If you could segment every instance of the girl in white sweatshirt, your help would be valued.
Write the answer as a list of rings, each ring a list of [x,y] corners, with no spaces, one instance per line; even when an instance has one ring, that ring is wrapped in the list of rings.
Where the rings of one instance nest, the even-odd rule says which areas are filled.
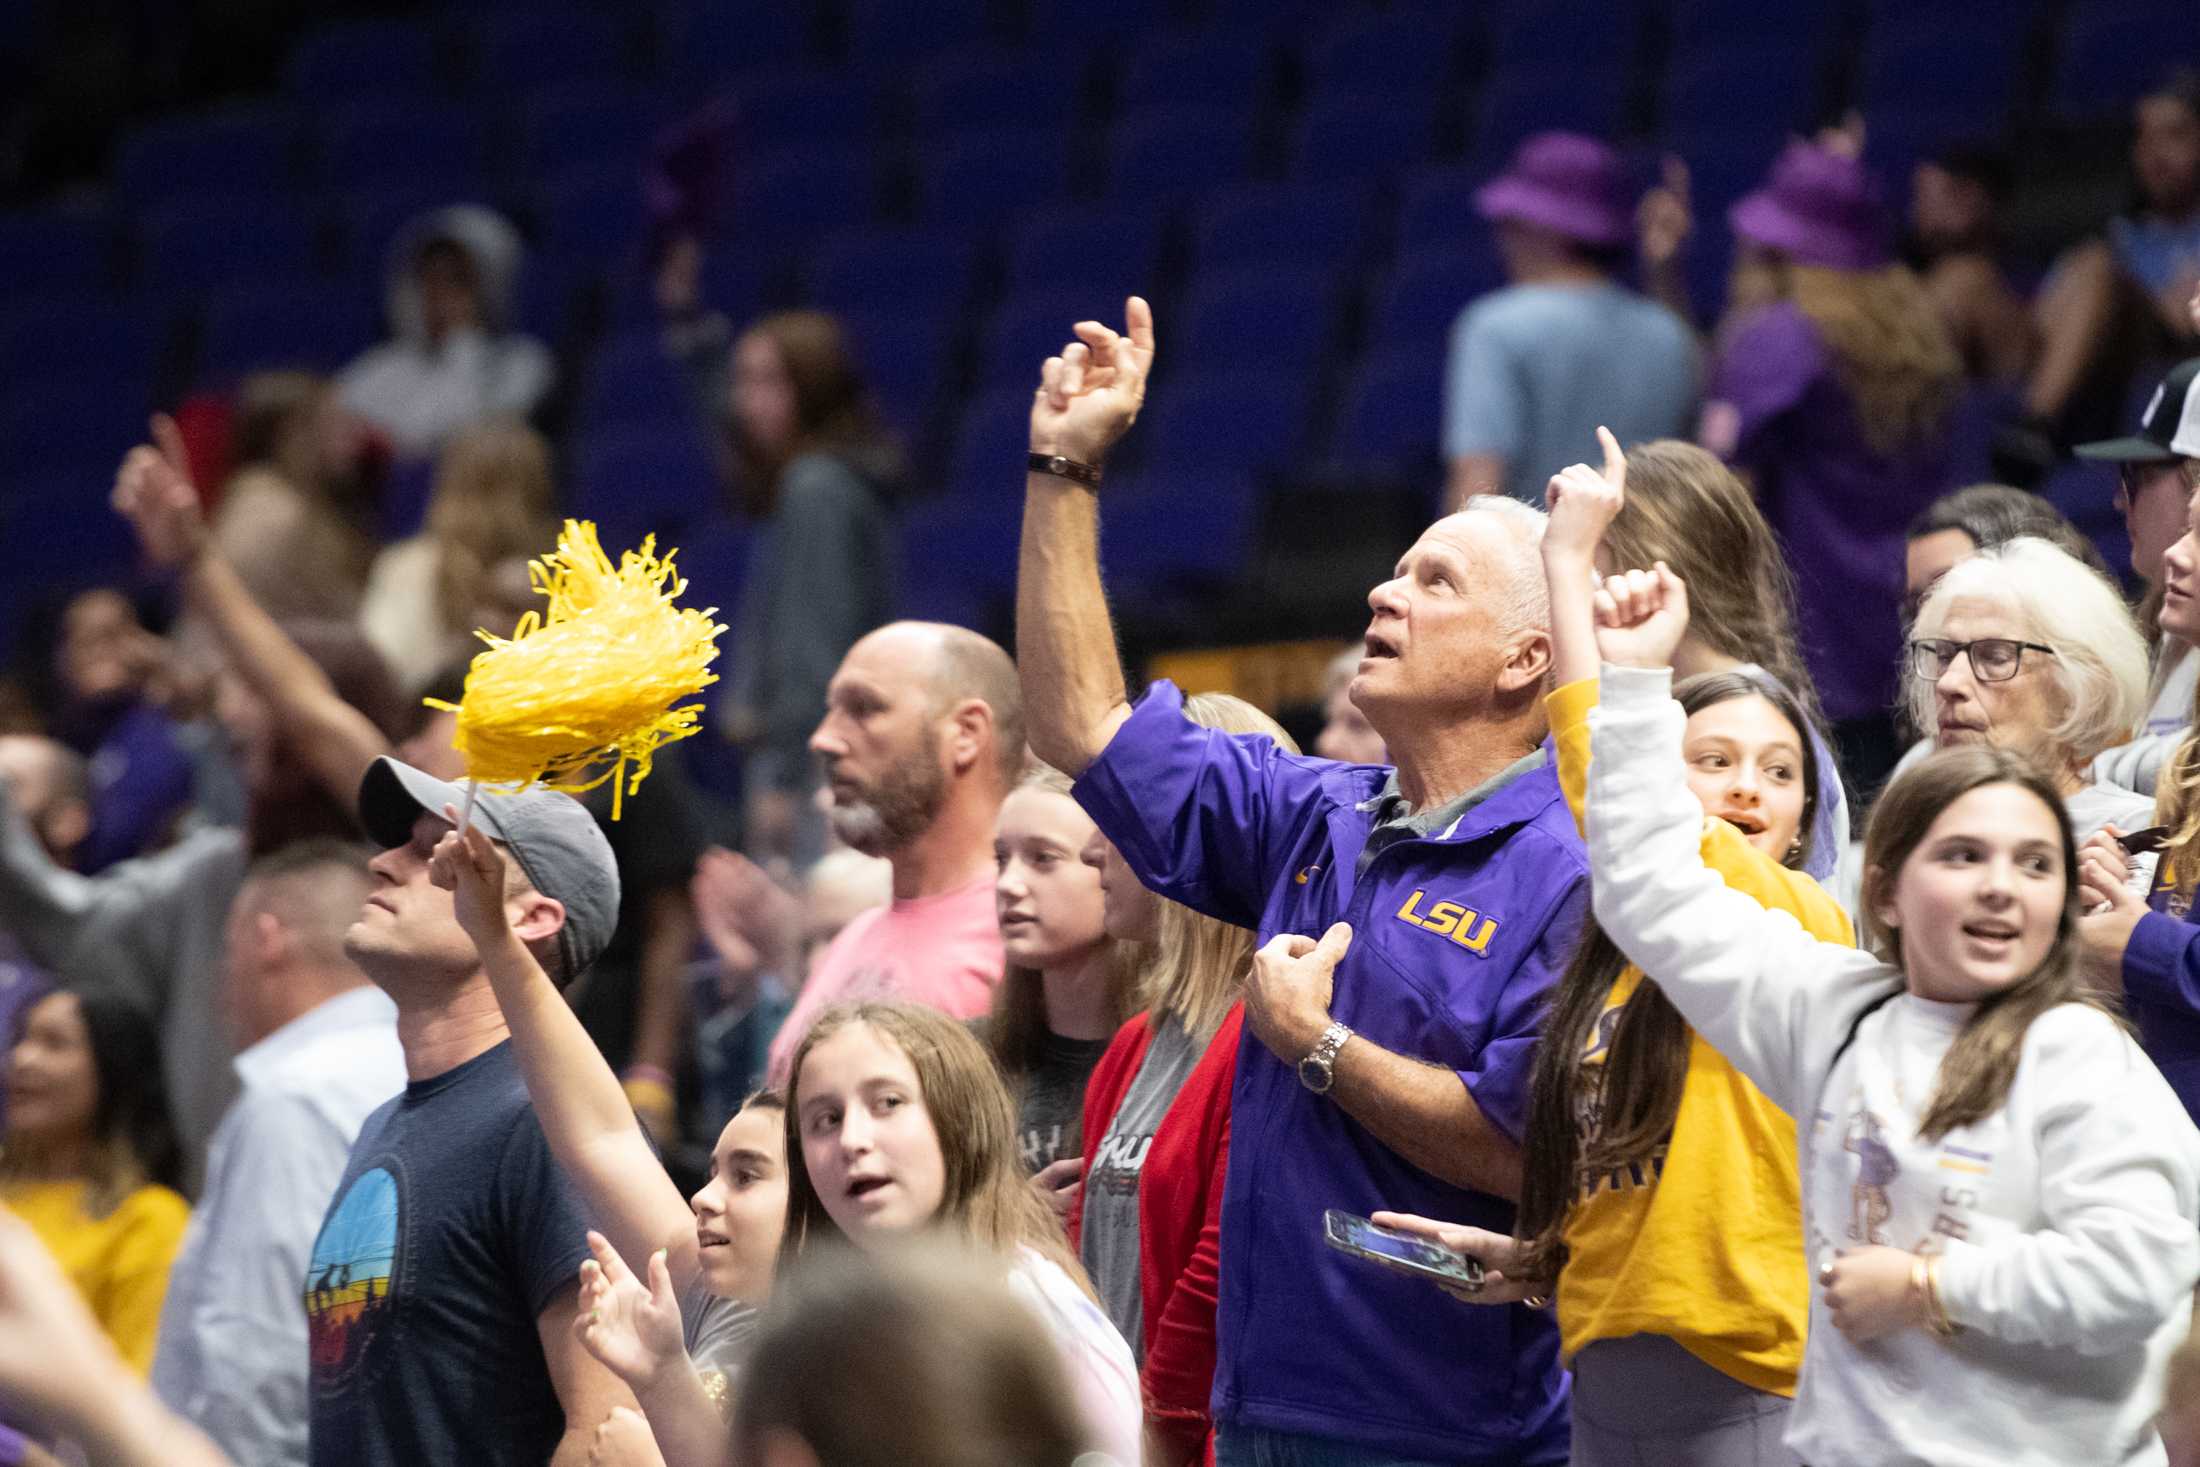
[[[2120,1023],[2085,997],[2075,974],[2076,859],[2067,816],[2054,789],[2017,756],[1983,746],[1944,751],[1896,780],[1882,797],[1867,836],[1861,922],[1887,960],[1812,938],[1790,917],[1729,888],[1700,858],[1703,808],[1688,787],[1680,753],[1684,715],[1670,697],[1670,657],[1687,625],[1686,591],[1664,566],[1609,578],[1597,595],[1603,700],[1595,717],[1586,814],[1596,917],[1621,950],[1659,982],[1686,1020],[1797,1121],[1806,1248],[1815,1276],[1808,1341],[1787,1442],[1811,1467],[2144,1464],[2165,1460],[2154,1424],[2163,1361],[2186,1332],[2200,1261],[2200,1132]]]

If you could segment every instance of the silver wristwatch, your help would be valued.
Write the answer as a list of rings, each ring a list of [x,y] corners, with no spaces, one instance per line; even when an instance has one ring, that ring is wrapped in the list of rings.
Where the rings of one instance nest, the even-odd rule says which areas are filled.
[[[1353,1031],[1342,1023],[1333,1021],[1327,1026],[1313,1050],[1298,1062],[1297,1071],[1302,1084],[1316,1094],[1328,1093],[1334,1081],[1334,1062],[1345,1043],[1352,1037]]]

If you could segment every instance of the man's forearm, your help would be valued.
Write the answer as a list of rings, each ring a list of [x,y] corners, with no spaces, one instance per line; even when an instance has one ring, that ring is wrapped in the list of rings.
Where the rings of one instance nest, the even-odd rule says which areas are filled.
[[[1097,496],[1090,490],[1052,475],[1032,473],[1028,475],[1018,577],[1017,654],[1029,743],[1041,758],[1075,778],[1095,760],[1128,715],[1126,689],[1099,569]]]
[[[1488,1121],[1456,1072],[1399,1056],[1355,1034],[1337,1055],[1329,1098],[1393,1151],[1429,1174],[1449,1183],[1506,1198],[1518,1198],[1521,1182],[1520,1149]]]

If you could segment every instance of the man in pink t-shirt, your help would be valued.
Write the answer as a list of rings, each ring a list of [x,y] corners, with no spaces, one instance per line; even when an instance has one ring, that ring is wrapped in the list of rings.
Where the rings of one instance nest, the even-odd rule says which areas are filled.
[[[819,956],[770,1052],[769,1083],[784,1087],[794,1052],[818,1013],[833,1003],[864,999],[896,999],[928,1004],[964,1020],[986,1014],[1004,965],[995,912],[993,834],[997,813],[1025,758],[1020,692],[1014,663],[996,643],[967,629],[934,623],[896,622],[868,634],[848,651],[828,688],[826,713],[809,744],[824,762],[833,830],[846,845],[891,863],[893,900],[851,922]]]

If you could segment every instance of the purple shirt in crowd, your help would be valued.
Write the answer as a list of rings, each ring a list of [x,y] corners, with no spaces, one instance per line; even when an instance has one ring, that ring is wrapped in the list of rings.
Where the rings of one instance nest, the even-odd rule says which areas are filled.
[[[2188,902],[2173,895],[2167,874],[2159,872],[2148,902],[2152,910],[2141,916],[2129,937],[2121,965],[2125,1012],[2138,1031],[2142,1049],[2162,1073],[2195,1121],[2200,1123],[2200,925],[2194,922]]]
[[[166,713],[146,702],[132,702],[70,740],[87,758],[91,830],[76,857],[77,869],[87,876],[166,844],[177,816],[192,802],[194,764]]]
[[[1075,795],[1149,888],[1257,935],[1320,934],[1341,918],[1355,934],[1334,978],[1333,1016],[1385,1050],[1453,1070],[1489,1121],[1517,1141],[1523,1128],[1542,998],[1569,959],[1588,905],[1585,852],[1549,764],[1518,775],[1435,837],[1395,839],[1357,870],[1388,770],[1283,754],[1268,737],[1224,734],[1187,721],[1178,689],[1157,682],[1076,786]],[[1239,1055],[1222,1225],[1214,1416],[1225,1427],[1309,1434],[1380,1453],[1469,1464],[1562,1464],[1569,1450],[1568,1398],[1551,1315],[1521,1307],[1459,1307],[1426,1284],[1326,1247],[1323,1212],[1393,1209],[1510,1232],[1512,1204],[1438,1180],[1392,1151],[1268,1051],[1248,1029]]]
[[[1711,443],[1753,478],[1759,505],[1784,544],[1796,579],[1801,647],[1829,718],[1837,722],[1882,713],[1893,703],[1899,661],[1906,529],[1912,518],[1950,485],[1945,435],[1935,435],[1902,458],[1883,458],[1865,443],[1854,401],[1817,326],[1791,301],[1765,306],[1741,321],[1722,355],[1707,389],[1706,426],[1727,418],[1730,428],[1707,431]]]

